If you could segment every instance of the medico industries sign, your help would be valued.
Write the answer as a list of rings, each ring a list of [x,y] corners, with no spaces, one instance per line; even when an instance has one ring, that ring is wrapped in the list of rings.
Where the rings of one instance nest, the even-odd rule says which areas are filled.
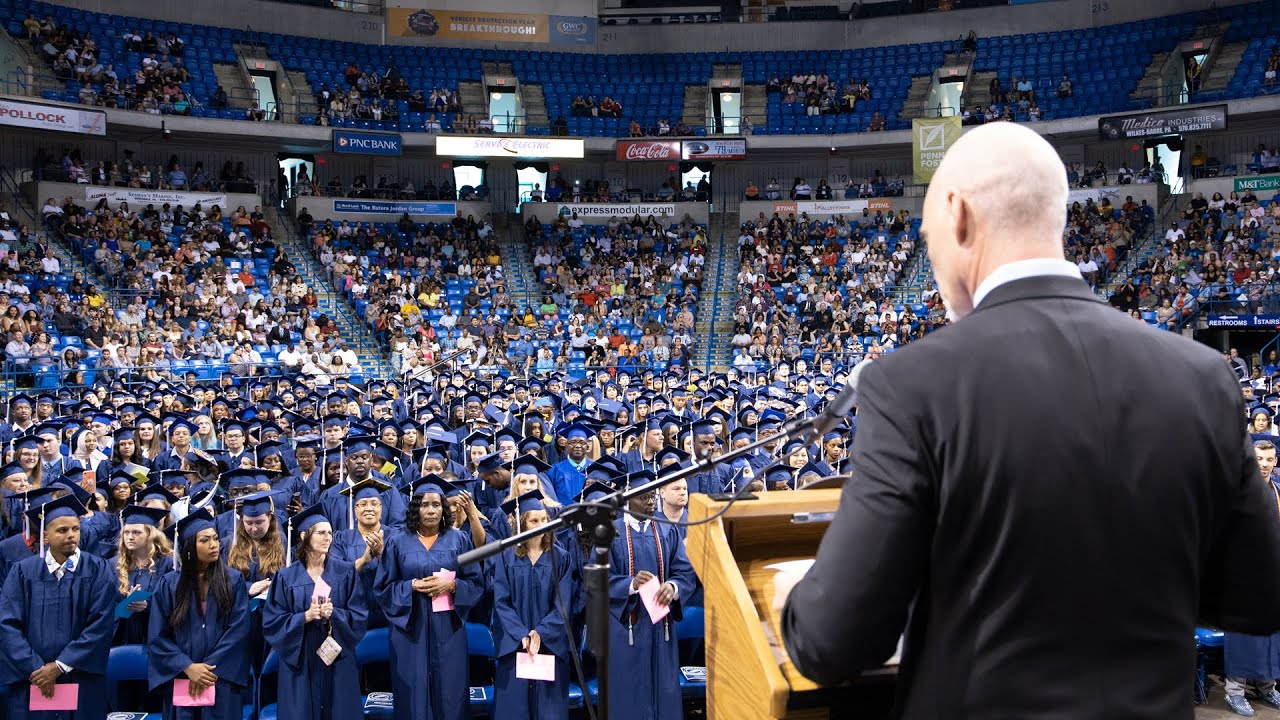
[[[333,151],[338,153],[382,155],[401,155],[401,136],[397,134],[342,130],[334,129],[333,134]]]

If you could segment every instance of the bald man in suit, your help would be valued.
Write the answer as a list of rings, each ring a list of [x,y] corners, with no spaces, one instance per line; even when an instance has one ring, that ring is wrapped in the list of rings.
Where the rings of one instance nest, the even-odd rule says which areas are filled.
[[[823,685],[842,682],[889,659],[905,629],[895,712],[901,718],[1077,720],[1100,718],[1192,719],[1191,683],[1197,623],[1262,635],[1280,628],[1280,519],[1245,434],[1240,386],[1215,351],[1171,333],[1158,331],[1100,303],[1062,252],[1067,189],[1064,167],[1050,144],[1025,126],[999,122],[968,131],[945,156],[926,195],[922,226],[940,292],[955,323],[870,364],[861,375],[857,432],[850,480],[811,570],[793,589],[784,608],[783,636],[797,669]]]

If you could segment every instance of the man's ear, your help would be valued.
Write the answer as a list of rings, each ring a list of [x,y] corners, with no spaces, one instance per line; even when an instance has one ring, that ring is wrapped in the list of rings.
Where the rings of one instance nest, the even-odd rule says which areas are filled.
[[[973,208],[966,199],[958,193],[950,191],[946,199],[947,203],[948,219],[952,226],[953,234],[958,246],[964,248],[970,247],[974,228]]]

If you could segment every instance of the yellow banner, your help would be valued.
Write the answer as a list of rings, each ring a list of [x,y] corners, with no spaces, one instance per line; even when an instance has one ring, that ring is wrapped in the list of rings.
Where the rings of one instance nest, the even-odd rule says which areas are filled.
[[[549,16],[542,14],[532,14],[499,12],[401,8],[387,8],[387,28],[389,34],[402,37],[422,37],[474,41],[497,42],[548,43]]]
[[[961,119],[958,115],[940,118],[912,119],[912,139],[913,171],[915,182],[922,184],[929,182],[945,154],[961,135]]]

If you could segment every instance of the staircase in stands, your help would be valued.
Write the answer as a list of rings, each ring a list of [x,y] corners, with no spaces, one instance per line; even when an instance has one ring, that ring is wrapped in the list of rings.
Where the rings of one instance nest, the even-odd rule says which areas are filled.
[[[512,317],[522,314],[525,306],[537,306],[541,301],[540,284],[532,263],[531,252],[525,238],[519,214],[509,213],[494,218],[495,230],[499,244],[507,292],[512,301]]]
[[[266,220],[279,244],[283,248],[298,273],[316,294],[319,312],[334,320],[340,331],[340,335],[357,356],[361,373],[368,377],[385,377],[393,371],[385,348],[381,347],[373,335],[369,324],[358,317],[350,300],[331,283],[326,272],[295,225],[276,208],[268,208],[265,212]]]
[[[735,232],[731,232],[724,215],[713,215],[708,228],[709,247],[704,268],[704,280],[696,320],[694,365],[711,371],[722,372],[727,370],[732,363],[733,305],[738,292],[737,279],[740,265]]]

